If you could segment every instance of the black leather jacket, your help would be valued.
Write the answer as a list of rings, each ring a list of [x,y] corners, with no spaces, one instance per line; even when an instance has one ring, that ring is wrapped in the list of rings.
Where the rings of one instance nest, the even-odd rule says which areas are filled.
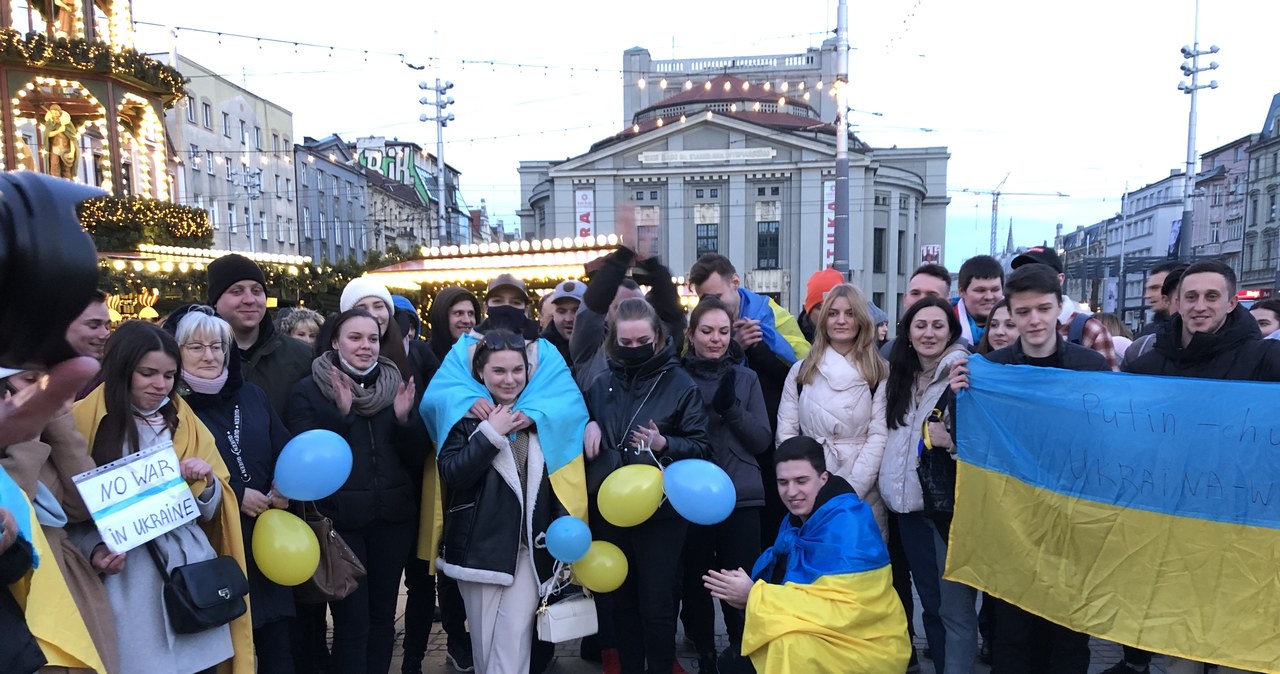
[[[648,360],[638,366],[628,367],[609,358],[609,375],[598,377],[584,396],[591,419],[599,425],[601,432],[600,454],[587,465],[588,492],[594,495],[605,478],[616,468],[635,463],[654,464],[649,454],[637,454],[629,439],[631,430],[636,426],[647,425],[652,419],[668,443],[658,457],[664,465],[677,460],[694,458],[705,459],[712,456],[702,395],[696,383],[678,364],[672,343],[669,339],[667,344]],[[669,503],[664,503],[654,517],[676,516]]]
[[[531,554],[540,583],[550,579],[555,562],[540,539],[553,520],[567,513],[553,494],[542,454],[536,442],[536,432],[531,436],[529,456],[529,478],[523,497],[516,489],[518,479],[507,436],[498,435],[489,423],[468,417],[455,424],[443,443],[437,459],[440,478],[447,488],[442,541],[438,564],[452,579],[508,585],[513,581],[521,535]],[[522,498],[530,505],[522,507]]]

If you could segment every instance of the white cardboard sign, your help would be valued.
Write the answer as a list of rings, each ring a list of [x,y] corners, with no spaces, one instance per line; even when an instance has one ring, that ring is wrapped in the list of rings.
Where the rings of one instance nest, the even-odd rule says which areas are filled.
[[[199,509],[191,490],[181,474],[178,459],[170,442],[125,457],[78,475],[73,479],[106,545],[112,552],[121,553],[139,546],[198,517]]]

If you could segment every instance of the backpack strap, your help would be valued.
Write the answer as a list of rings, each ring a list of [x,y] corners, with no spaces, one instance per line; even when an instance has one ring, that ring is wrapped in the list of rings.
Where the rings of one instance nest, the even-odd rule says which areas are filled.
[[[1091,317],[1089,315],[1081,313],[1076,313],[1073,317],[1069,329],[1069,334],[1068,341],[1073,344],[1081,345],[1083,335],[1086,324]]]

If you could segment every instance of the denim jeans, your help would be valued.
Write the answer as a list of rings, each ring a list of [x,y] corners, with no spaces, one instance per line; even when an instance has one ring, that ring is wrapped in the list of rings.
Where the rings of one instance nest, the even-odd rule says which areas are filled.
[[[897,519],[902,545],[920,601],[925,635],[937,671],[945,671],[944,666],[946,659],[946,633],[940,613],[941,608],[940,571],[937,548],[940,540],[933,525],[919,512],[898,515]]]
[[[941,599],[940,615],[946,634],[946,662],[938,665],[941,674],[971,674],[975,667],[978,648],[978,620],[976,606],[977,590],[969,586],[941,578],[947,554],[947,542],[934,525],[935,545]]]

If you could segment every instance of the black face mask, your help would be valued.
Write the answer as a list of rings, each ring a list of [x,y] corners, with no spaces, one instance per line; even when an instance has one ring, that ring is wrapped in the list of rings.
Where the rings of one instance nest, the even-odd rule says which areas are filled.
[[[518,334],[522,334],[526,317],[524,311],[515,307],[506,305],[501,305],[488,308],[486,317],[490,328],[504,328]]]
[[[637,346],[617,346],[617,358],[623,365],[628,367],[635,366],[642,364],[654,356],[655,350],[655,345],[651,343]]]

